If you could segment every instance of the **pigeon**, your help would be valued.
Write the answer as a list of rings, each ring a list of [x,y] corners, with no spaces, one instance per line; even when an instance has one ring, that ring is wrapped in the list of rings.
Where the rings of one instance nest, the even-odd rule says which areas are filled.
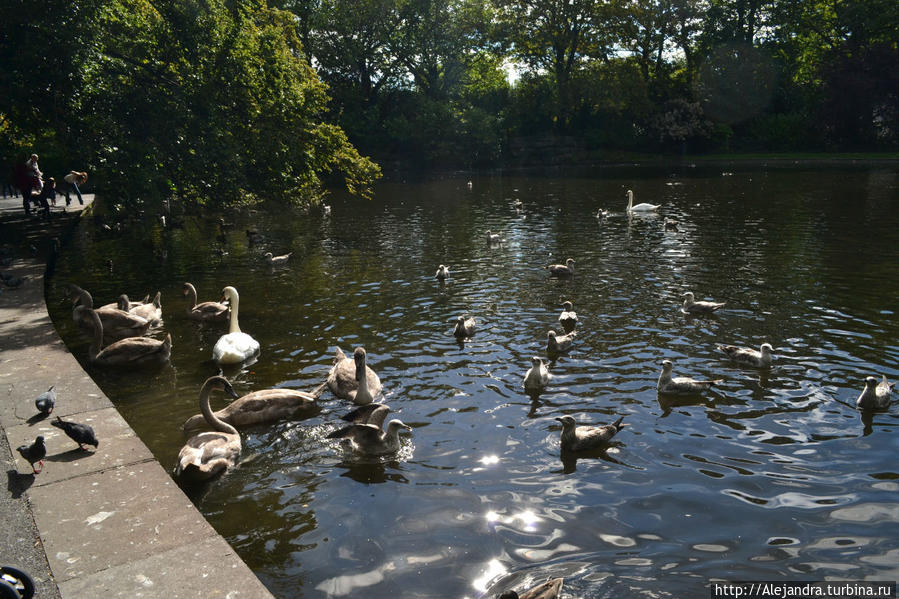
[[[34,475],[38,473],[42,470],[43,464],[43,460],[46,455],[46,448],[43,436],[37,436],[34,442],[30,445],[23,445],[18,447],[17,451],[32,467]],[[36,463],[41,466],[41,470],[34,468]]]
[[[89,425],[65,421],[58,416],[56,420],[51,422],[51,425],[61,429],[73,440],[77,443],[81,449],[87,451],[85,445],[92,445],[97,448],[99,443],[92,428]]]
[[[38,396],[35,400],[35,405],[38,411],[44,415],[48,415],[53,411],[57,397],[57,393],[54,386],[51,386],[47,391]]]

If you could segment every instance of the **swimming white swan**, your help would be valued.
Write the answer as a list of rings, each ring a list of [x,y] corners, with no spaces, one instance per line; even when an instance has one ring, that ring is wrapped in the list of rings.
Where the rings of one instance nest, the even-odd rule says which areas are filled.
[[[645,212],[654,211],[658,209],[661,205],[654,205],[647,203],[642,203],[633,205],[633,199],[634,195],[632,190],[627,190],[627,195],[628,201],[627,208],[627,212]]]
[[[219,338],[213,349],[213,358],[217,364],[238,364],[254,356],[260,352],[260,344],[248,334],[241,332],[238,322],[239,296],[237,291],[234,287],[228,286],[223,289],[222,296],[230,301],[231,311],[228,333]]]
[[[659,393],[675,395],[694,395],[710,389],[712,385],[720,384],[724,380],[697,380],[687,377],[672,377],[673,363],[667,359],[662,361],[662,371],[658,380],[657,387]]]
[[[878,384],[877,379],[872,376],[865,377],[866,386],[858,398],[856,404],[859,409],[885,409],[889,407],[890,403],[890,394],[894,384],[888,382],[884,374],[882,382]]]
[[[526,373],[524,379],[524,388],[529,391],[534,390],[542,390],[548,385],[551,375],[548,370],[542,359],[538,357],[532,357],[532,367]]]
[[[623,416],[610,425],[600,426],[578,426],[576,420],[571,416],[567,415],[554,419],[562,423],[561,444],[562,451],[582,451],[600,448],[604,446],[626,425],[622,424]]]
[[[242,445],[239,433],[234,427],[216,417],[209,405],[209,395],[212,390],[223,391],[236,399],[237,394],[231,385],[224,377],[215,376],[206,380],[200,392],[200,408],[207,422],[216,431],[200,433],[190,438],[180,451],[174,472],[175,476],[184,476],[199,480],[208,479],[226,470],[234,465],[242,449]]]
[[[731,345],[717,345],[717,348],[734,361],[750,366],[759,367],[767,367],[771,365],[773,347],[767,343],[763,343],[758,350],[750,348]]]

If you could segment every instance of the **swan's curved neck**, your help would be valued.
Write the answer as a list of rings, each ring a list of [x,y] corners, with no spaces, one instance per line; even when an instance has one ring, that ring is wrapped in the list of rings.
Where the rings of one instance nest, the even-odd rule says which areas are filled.
[[[89,313],[91,317],[94,329],[94,336],[93,341],[88,350],[89,358],[93,361],[99,353],[102,347],[103,337],[103,328],[101,320],[95,310],[91,309],[90,308]]]
[[[80,304],[87,309],[93,309],[93,302],[92,297],[88,291],[82,290],[78,300]]]
[[[632,208],[633,204],[633,192],[629,190],[627,193],[628,201],[627,207],[629,211]]]
[[[239,327],[238,320],[239,296],[232,294],[229,297],[231,306],[230,307],[231,311],[229,323],[229,333],[241,332]]]
[[[234,427],[218,418],[213,412],[209,404],[209,397],[212,384],[208,383],[202,387],[200,398],[200,409],[207,423],[218,431],[233,434],[238,434],[238,432]]]
[[[366,399],[369,403],[374,400],[370,393],[367,382],[367,369],[365,364],[363,361],[360,367],[357,365],[356,379],[358,383],[358,387],[356,392],[355,401],[357,403],[365,403]]]
[[[188,283],[185,286],[187,290],[190,307],[189,307],[188,311],[193,310],[197,305],[197,292],[195,288],[192,284]]]

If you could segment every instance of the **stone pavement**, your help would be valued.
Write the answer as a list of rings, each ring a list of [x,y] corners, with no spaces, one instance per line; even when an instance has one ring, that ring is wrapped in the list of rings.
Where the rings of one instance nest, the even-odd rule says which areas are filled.
[[[26,277],[26,282],[14,290],[0,285],[0,459],[8,467],[6,492],[0,492],[0,565],[11,565],[29,573],[35,580],[38,598],[93,599],[101,597],[193,597],[268,598],[272,596],[221,536],[209,525],[65,347],[52,325],[44,300],[44,273],[55,261],[54,237],[63,245],[77,223],[81,209],[76,200],[68,210],[56,207],[49,222],[24,216],[20,199],[0,199],[0,249],[13,259],[9,266],[0,266],[0,271]],[[100,442],[98,449],[84,452],[49,421],[56,416],[92,425]],[[32,442],[37,435],[45,436],[47,452],[42,473],[35,475],[14,448]],[[60,397],[51,418],[38,418],[33,399],[54,384]],[[94,198],[85,194],[88,205]]]

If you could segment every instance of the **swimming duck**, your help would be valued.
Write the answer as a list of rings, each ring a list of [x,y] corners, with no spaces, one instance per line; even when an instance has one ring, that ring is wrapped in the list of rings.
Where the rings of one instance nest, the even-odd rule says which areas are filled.
[[[265,261],[270,265],[282,265],[286,263],[291,257],[293,252],[288,253],[283,255],[275,256],[270,252],[264,254]]]
[[[767,343],[763,343],[758,351],[751,348],[729,345],[717,345],[717,348],[734,361],[750,366],[759,367],[767,367],[771,365],[773,347]]]
[[[642,203],[634,205],[633,202],[634,195],[632,190],[627,190],[627,196],[628,200],[627,207],[627,212],[645,212],[654,211],[658,209],[661,205],[654,205],[647,203]]]
[[[347,358],[343,351],[338,347],[333,366],[330,371],[326,383],[334,394],[343,399],[348,399],[359,405],[365,405],[373,402],[375,397],[381,392],[382,388],[378,375],[366,364],[367,354],[364,348],[358,346],[354,351],[352,358]]]
[[[229,320],[229,313],[230,309],[228,305],[218,302],[208,301],[197,304],[197,293],[195,288],[190,282],[185,282],[182,287],[182,295],[189,297],[189,306],[187,309],[187,316],[194,320],[223,322]]]
[[[449,277],[449,268],[441,263],[436,271],[435,278],[441,281],[443,281]]]
[[[137,315],[149,321],[151,325],[160,322],[162,318],[161,303],[161,292],[158,291],[153,300],[146,302],[130,302],[128,297],[125,293],[119,296],[118,309],[133,314]]]
[[[90,310],[89,314],[94,324],[94,340],[88,350],[88,355],[91,362],[101,366],[118,366],[137,367],[163,364],[169,360],[171,353],[172,342],[170,333],[161,341],[147,337],[128,337],[115,342],[103,348],[104,328],[97,310]]]
[[[622,424],[623,416],[610,425],[600,426],[578,426],[576,420],[571,416],[567,415],[554,419],[562,423],[561,442],[562,451],[582,451],[600,448],[604,446],[626,425]]]
[[[688,291],[683,294],[684,300],[682,312],[686,314],[710,314],[718,310],[726,305],[726,302],[700,301],[695,301],[693,292]]]
[[[57,393],[54,386],[51,386],[47,391],[39,395],[35,400],[35,407],[41,414],[49,415],[54,409],[57,397]]]
[[[52,426],[62,429],[68,437],[77,443],[82,450],[87,451],[85,445],[92,445],[97,449],[99,444],[93,429],[90,425],[63,420],[58,416],[56,420],[49,422]]]
[[[217,418],[237,428],[243,428],[260,424],[282,420],[303,418],[314,415],[318,410],[317,400],[326,385],[322,384],[312,392],[276,388],[253,391],[232,402],[226,407],[214,413]],[[183,430],[192,430],[200,427],[206,422],[205,415],[197,414],[188,419],[182,426]]]
[[[456,338],[461,340],[472,337],[476,331],[476,321],[474,317],[466,318],[463,316],[459,316],[454,327],[453,334]]]
[[[667,359],[662,361],[662,370],[657,384],[657,388],[660,393],[675,395],[691,395],[700,393],[709,389],[714,385],[719,384],[724,380],[697,380],[687,377],[672,377],[673,363]]]
[[[598,209],[595,215],[596,218],[601,220],[606,218],[610,216],[610,211],[605,209]]]
[[[340,439],[343,447],[362,454],[377,456],[395,453],[400,448],[399,430],[410,430],[412,428],[395,418],[388,423],[386,431],[382,431],[380,427],[372,424],[352,424],[337,430],[328,435],[328,438]]]
[[[540,390],[546,387],[551,379],[551,375],[542,359],[538,357],[532,357],[532,367],[526,373],[524,380],[524,388],[527,390]]]
[[[237,290],[229,285],[222,290],[222,300],[228,299],[231,307],[229,326],[229,332],[218,339],[213,349],[213,358],[216,363],[229,365],[239,364],[260,353],[260,343],[253,338],[240,330],[238,320],[239,296]]]
[[[235,398],[237,394],[229,382],[223,376],[215,376],[207,379],[201,389],[199,402],[201,411],[206,421],[216,431],[200,433],[190,438],[179,452],[177,464],[174,471],[175,476],[183,475],[196,480],[205,480],[223,472],[235,465],[242,449],[242,445],[239,433],[234,427],[215,416],[209,405],[209,396],[211,391],[222,391]]]
[[[487,230],[485,234],[489,244],[497,244],[503,242],[502,238],[500,234],[494,233],[493,234],[491,230]]]
[[[34,474],[41,472],[43,465],[43,460],[46,456],[46,448],[43,436],[37,436],[32,444],[28,445],[23,445],[16,448],[18,452],[31,466]],[[35,468],[36,463],[40,465],[40,469]]]
[[[573,305],[571,301],[566,301],[562,303],[563,310],[558,319],[559,323],[563,326],[564,330],[569,331],[576,327],[578,320],[577,313],[573,311]]]
[[[372,403],[363,405],[342,416],[341,419],[355,424],[370,424],[381,428],[388,414],[392,410],[385,404]]]
[[[866,377],[865,382],[865,388],[858,398],[856,404],[859,409],[885,409],[889,407],[891,399],[890,396],[892,388],[894,384],[888,382],[884,374],[881,382],[878,384],[876,377],[870,376]]]
[[[141,336],[147,333],[151,323],[140,316],[114,308],[93,310],[93,298],[89,292],[71,284],[70,289],[72,300],[75,305],[73,309],[73,320],[83,326],[90,327],[94,323],[90,312],[95,312],[103,324],[103,329],[107,338],[117,339]]]
[[[547,336],[547,353],[556,354],[567,351],[571,348],[574,339],[577,335],[577,331],[572,331],[564,335],[559,335],[553,330],[549,330]]]
[[[500,594],[498,599],[559,599],[561,596],[561,592],[563,584],[563,578],[550,579],[543,583],[524,591],[520,594],[513,590],[508,590]]]
[[[567,258],[565,264],[554,264],[545,266],[544,268],[550,271],[550,275],[556,277],[563,277],[575,275],[574,262],[573,258]]]

